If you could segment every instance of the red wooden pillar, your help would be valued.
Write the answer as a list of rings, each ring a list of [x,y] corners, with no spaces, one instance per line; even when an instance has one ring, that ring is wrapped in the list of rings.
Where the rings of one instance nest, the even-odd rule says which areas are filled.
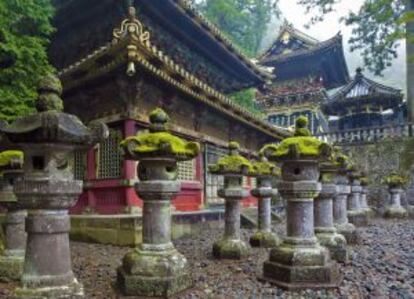
[[[88,150],[86,160],[86,181],[96,180],[96,160],[97,152],[96,148],[92,148]],[[87,192],[87,205],[93,212],[96,208],[97,204],[97,200],[92,189],[87,189],[86,194]]]
[[[123,160],[123,171],[122,175],[124,180],[127,182],[133,182],[136,178],[136,162],[132,160]],[[141,200],[139,200],[137,196],[133,186],[126,186],[125,191],[125,198],[126,202],[125,203],[126,207],[141,206]],[[135,121],[131,119],[124,120],[124,125],[123,129],[124,137],[125,138],[136,135]]]
[[[204,173],[203,156],[203,152],[201,152],[197,157],[195,163],[196,163],[196,167],[195,171],[196,171],[195,175],[195,179],[200,182],[201,188],[199,191],[200,193],[200,204],[199,209],[203,209],[205,207],[205,203],[204,192],[203,193],[204,188],[203,187],[205,183],[204,180]]]

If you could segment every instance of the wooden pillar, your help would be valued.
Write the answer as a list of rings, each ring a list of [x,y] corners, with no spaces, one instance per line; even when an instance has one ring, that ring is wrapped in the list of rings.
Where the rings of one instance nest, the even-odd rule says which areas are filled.
[[[123,171],[122,175],[124,180],[136,180],[136,162],[132,160],[123,160]],[[135,121],[131,119],[125,119],[124,122],[123,133],[125,138],[136,135]],[[136,201],[136,196],[134,188],[132,187],[126,187],[125,192],[125,205],[128,207],[135,206],[137,202]]]
[[[95,180],[96,180],[97,176],[96,171],[96,164],[97,150],[96,148],[92,148],[88,150],[86,160],[86,181]],[[95,196],[93,191],[89,188],[87,191],[87,202],[88,200],[87,206],[93,210],[94,210],[97,204],[97,200]]]

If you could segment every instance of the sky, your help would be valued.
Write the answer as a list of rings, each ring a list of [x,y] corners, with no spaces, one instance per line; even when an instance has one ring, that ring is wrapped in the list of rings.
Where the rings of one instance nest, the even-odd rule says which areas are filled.
[[[343,0],[336,6],[336,10],[326,16],[324,21],[307,29],[303,26],[309,21],[310,17],[306,12],[303,6],[296,4],[296,0],[279,0],[279,6],[284,17],[298,29],[320,40],[325,40],[331,38],[341,30],[344,40],[344,48],[349,70],[351,76],[355,74],[355,69],[359,66],[363,66],[362,59],[358,53],[349,51],[348,41],[351,35],[352,27],[345,26],[344,24],[339,22],[339,19],[347,14],[351,10],[357,12],[364,0]],[[365,74],[372,79],[377,81],[405,91],[406,88],[405,83],[406,82],[405,75],[405,45],[402,43],[399,49],[399,57],[393,62],[393,66],[384,72],[384,77],[376,77],[366,71]],[[272,26],[269,30],[266,42],[268,43],[277,36],[278,31],[276,26]]]

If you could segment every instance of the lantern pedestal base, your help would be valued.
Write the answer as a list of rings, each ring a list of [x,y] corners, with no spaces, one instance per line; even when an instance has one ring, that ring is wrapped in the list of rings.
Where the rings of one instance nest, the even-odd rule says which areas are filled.
[[[125,256],[123,260],[123,265],[119,268],[117,277],[118,285],[124,294],[130,296],[169,297],[193,286],[193,281],[188,267],[186,258],[174,248],[157,251],[137,249]]]
[[[23,251],[23,255],[8,255],[0,256],[0,281],[4,282],[19,281],[23,272],[24,260],[24,253]]]
[[[394,218],[399,219],[406,218],[408,214],[406,209],[400,206],[398,207],[392,206],[388,206],[386,209],[384,216],[386,218]]]
[[[239,260],[247,257],[249,253],[249,249],[246,243],[241,240],[237,239],[232,239],[224,238],[214,243],[213,248],[213,256],[218,259],[228,259]]]
[[[368,207],[367,208],[363,208],[364,213],[367,215],[368,219],[374,218],[375,216],[375,212],[372,208]]]
[[[282,288],[290,290],[310,288],[334,288],[338,287],[340,281],[339,268],[338,264],[330,259],[329,251],[316,243],[307,245],[293,245],[285,242],[279,246],[271,250],[269,260],[264,263],[263,268],[263,275],[260,280],[272,283]]]
[[[249,242],[252,247],[271,248],[278,246],[281,242],[277,235],[275,233],[266,231],[256,231],[250,238]]]
[[[316,229],[315,231],[320,245],[326,247],[330,252],[332,259],[340,263],[347,263],[348,261],[347,243],[344,236],[335,232],[318,232]]]
[[[83,299],[85,298],[82,284],[78,283],[76,279],[74,279],[73,282],[67,285],[59,286],[49,286],[41,288],[19,288],[15,290],[14,294],[10,299],[69,299],[67,298],[76,299]]]
[[[343,224],[335,224],[335,227],[338,233],[344,236],[348,245],[355,245],[360,243],[360,236],[357,230],[353,224],[351,223],[347,223]]]
[[[358,227],[367,226],[368,224],[368,217],[366,213],[362,210],[348,210],[347,213],[348,217],[348,221]]]

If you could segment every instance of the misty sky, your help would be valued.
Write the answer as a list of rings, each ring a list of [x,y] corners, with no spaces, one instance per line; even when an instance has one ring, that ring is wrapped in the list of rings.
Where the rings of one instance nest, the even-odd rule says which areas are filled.
[[[323,40],[329,39],[340,30],[344,38],[344,45],[348,66],[351,76],[354,75],[356,67],[362,66],[362,60],[357,53],[350,53],[347,42],[351,34],[352,29],[339,22],[340,17],[345,16],[350,10],[357,11],[362,4],[363,0],[344,0],[336,6],[336,11],[326,16],[325,21],[316,25],[314,25],[308,29],[304,28],[304,26],[309,20],[310,16],[307,16],[304,7],[296,4],[296,0],[280,0],[280,8],[284,17],[298,29],[318,39]],[[405,47],[402,43],[399,49],[399,56],[394,62],[392,67],[384,73],[384,77],[374,77],[371,75],[368,76],[380,82],[405,90]],[[271,28],[269,31],[269,40],[277,35],[277,29]]]

